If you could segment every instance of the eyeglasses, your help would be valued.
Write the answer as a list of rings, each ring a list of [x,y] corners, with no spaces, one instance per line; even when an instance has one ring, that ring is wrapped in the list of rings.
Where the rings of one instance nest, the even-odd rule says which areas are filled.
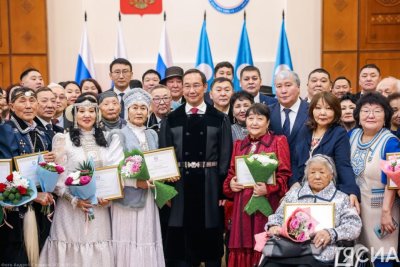
[[[203,85],[204,84],[196,83],[192,85],[190,84],[184,84],[183,87],[184,89],[189,90],[192,88],[196,90],[202,87]]]
[[[112,74],[116,76],[120,76],[122,74],[124,76],[128,76],[131,72],[130,70],[126,69],[122,70],[116,70],[111,72]]]
[[[162,98],[153,98],[153,102],[156,104],[160,104],[162,100],[165,104],[166,103],[168,102],[172,99],[169,97],[164,97]]]
[[[359,112],[364,116],[368,116],[372,113],[375,116],[379,116],[385,113],[384,112],[382,109],[368,110],[370,109],[363,109]]]

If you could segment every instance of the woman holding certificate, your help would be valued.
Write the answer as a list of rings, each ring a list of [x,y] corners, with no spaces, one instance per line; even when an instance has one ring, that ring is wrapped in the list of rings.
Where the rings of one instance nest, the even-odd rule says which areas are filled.
[[[229,172],[227,177],[224,182],[223,189],[225,195],[234,201],[231,233],[229,243],[230,252],[228,262],[228,267],[251,266],[257,265],[262,253],[254,251],[254,235],[263,232],[265,224],[267,221],[267,216],[258,211],[249,216],[244,210],[246,205],[253,196],[268,199],[273,211],[278,207],[279,201],[285,194],[287,190],[287,181],[291,174],[289,149],[286,137],[282,135],[275,135],[268,131],[270,116],[270,112],[267,106],[263,104],[254,104],[246,111],[246,125],[249,135],[242,140],[237,140],[234,145]],[[245,187],[242,182],[238,179],[237,174],[236,157],[251,154],[259,154],[263,152],[275,154],[279,164],[275,172],[275,184],[269,184],[259,182],[250,187]]]
[[[148,181],[135,179],[124,179],[124,199],[113,202],[112,209],[112,231],[115,259],[116,266],[135,266],[158,267],[165,266],[158,209],[155,203],[153,195],[149,189],[151,185]],[[125,104],[125,112],[128,116],[128,121],[126,126],[121,130],[121,140],[125,153],[136,149],[142,151],[154,150],[158,148],[158,137],[156,132],[151,129],[146,129],[146,125],[151,99],[151,95],[142,89],[135,88],[124,95],[123,99]]]
[[[49,233],[51,224],[47,217],[40,212],[42,205],[46,206],[53,203],[53,197],[51,193],[39,192],[37,198],[27,206],[25,205],[6,210],[6,219],[13,229],[6,225],[0,226],[0,263],[12,265],[17,264],[37,264],[40,250]],[[51,149],[51,139],[42,131],[37,128],[34,120],[37,112],[38,104],[35,92],[31,89],[22,87],[14,90],[11,95],[10,101],[11,113],[10,120],[0,125],[0,158],[5,159],[10,159],[17,156],[26,155]],[[54,161],[54,155],[50,153],[44,156],[47,161]]]
[[[47,266],[57,266],[61,264],[68,266],[114,266],[114,257],[111,240],[111,223],[107,200],[98,199],[98,205],[92,205],[89,200],[80,199],[72,194],[70,187],[65,184],[68,176],[73,176],[77,169],[87,169],[81,165],[86,161],[93,162],[95,168],[113,165],[117,165],[123,156],[123,151],[118,136],[105,133],[99,128],[99,109],[95,97],[88,92],[78,97],[69,115],[73,125],[67,134],[57,133],[53,139],[53,150],[56,154],[56,162],[65,167],[65,171],[60,175],[55,193],[59,196],[50,234],[40,256],[40,265]],[[88,214],[92,209],[94,213],[94,219],[88,221]]]
[[[393,112],[386,98],[377,93],[368,93],[361,97],[354,112],[357,128],[352,131],[350,139],[351,147],[351,162],[356,178],[357,182],[360,187],[362,200],[361,205],[361,215],[363,222],[363,227],[360,238],[361,243],[369,248],[374,248],[376,253],[379,249],[384,249],[384,255],[389,257],[397,253],[399,231],[398,227],[399,219],[399,208],[395,201],[396,190],[389,190],[388,185],[389,181],[386,176],[381,172],[380,165],[381,159],[386,159],[387,153],[394,152],[400,152],[398,139],[390,132],[390,123]],[[379,257],[374,264],[383,264],[391,267],[393,263],[387,262],[381,262],[386,259]]]

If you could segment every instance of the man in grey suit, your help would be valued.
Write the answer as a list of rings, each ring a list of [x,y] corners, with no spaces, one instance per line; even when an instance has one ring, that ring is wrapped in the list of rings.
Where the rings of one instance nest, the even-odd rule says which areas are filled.
[[[275,82],[276,94],[278,102],[271,105],[269,107],[271,111],[270,128],[275,134],[285,135],[288,140],[291,157],[291,164],[293,169],[294,161],[295,146],[297,142],[301,142],[298,137],[298,134],[305,125],[308,118],[308,103],[300,99],[300,80],[298,76],[295,72],[288,70],[284,70],[277,73],[274,80]],[[289,179],[289,186],[295,185],[295,181]]]

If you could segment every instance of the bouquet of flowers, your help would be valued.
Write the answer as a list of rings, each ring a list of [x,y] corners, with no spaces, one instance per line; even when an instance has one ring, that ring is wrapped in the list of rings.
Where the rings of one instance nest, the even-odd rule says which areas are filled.
[[[260,154],[256,154],[248,155],[244,157],[245,162],[252,176],[256,183],[261,182],[265,183],[267,180],[274,172],[278,166],[279,163],[274,152],[269,154],[263,153]],[[272,207],[271,207],[269,202],[265,196],[252,196],[247,204],[244,209],[247,214],[251,215],[258,210],[266,216],[268,216],[273,213]]]
[[[310,208],[297,208],[286,221],[282,229],[281,235],[286,237],[291,240],[295,242],[302,242],[306,241],[310,239],[310,235],[315,232],[315,227],[319,224],[311,215]]]
[[[388,156],[386,162],[385,160],[381,160],[380,166],[382,171],[386,174],[388,178],[392,180],[397,186],[400,186],[400,154],[394,154]]]
[[[5,183],[0,183],[0,206],[10,206],[15,207],[23,205],[31,201],[37,197],[37,191],[36,187],[34,183],[28,179],[22,177],[19,172],[15,171],[8,175]]]
[[[86,200],[90,200],[93,205],[98,203],[96,196],[96,180],[92,179],[94,172],[94,164],[92,159],[82,162],[79,167],[75,172],[69,174],[65,181],[65,185],[69,187],[71,194],[78,198]],[[94,212],[92,208],[88,212],[89,221],[94,219]]]
[[[149,180],[150,178],[148,170],[145,162],[144,157],[142,152],[136,149],[125,153],[125,157],[120,163],[118,168],[120,172],[123,179],[128,179]],[[177,192],[173,186],[167,185],[160,181],[154,181],[154,189],[152,189],[155,199],[156,204],[160,209],[164,206],[166,202],[176,196]]]

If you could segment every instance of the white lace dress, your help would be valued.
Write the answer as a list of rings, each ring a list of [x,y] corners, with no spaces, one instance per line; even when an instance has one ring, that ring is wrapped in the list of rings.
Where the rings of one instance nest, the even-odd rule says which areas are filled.
[[[123,150],[117,135],[113,136],[107,148],[98,146],[95,142],[93,132],[83,132],[81,136],[81,146],[77,147],[72,144],[69,133],[63,134],[57,134],[53,139],[53,149],[56,153],[57,162],[66,167],[65,171],[60,177],[55,193],[59,196],[56,207],[50,234],[40,255],[40,266],[74,266],[78,267],[95,266],[102,266],[106,267],[115,266],[111,237],[111,230],[110,209],[107,207],[94,206],[94,211],[95,219],[86,223],[86,216],[81,210],[73,205],[63,197],[64,193],[68,193],[68,189],[64,184],[67,175],[71,172],[75,171],[79,164],[91,156],[95,161],[96,167],[108,166],[118,164],[123,157]],[[77,202],[73,200],[72,203]]]

